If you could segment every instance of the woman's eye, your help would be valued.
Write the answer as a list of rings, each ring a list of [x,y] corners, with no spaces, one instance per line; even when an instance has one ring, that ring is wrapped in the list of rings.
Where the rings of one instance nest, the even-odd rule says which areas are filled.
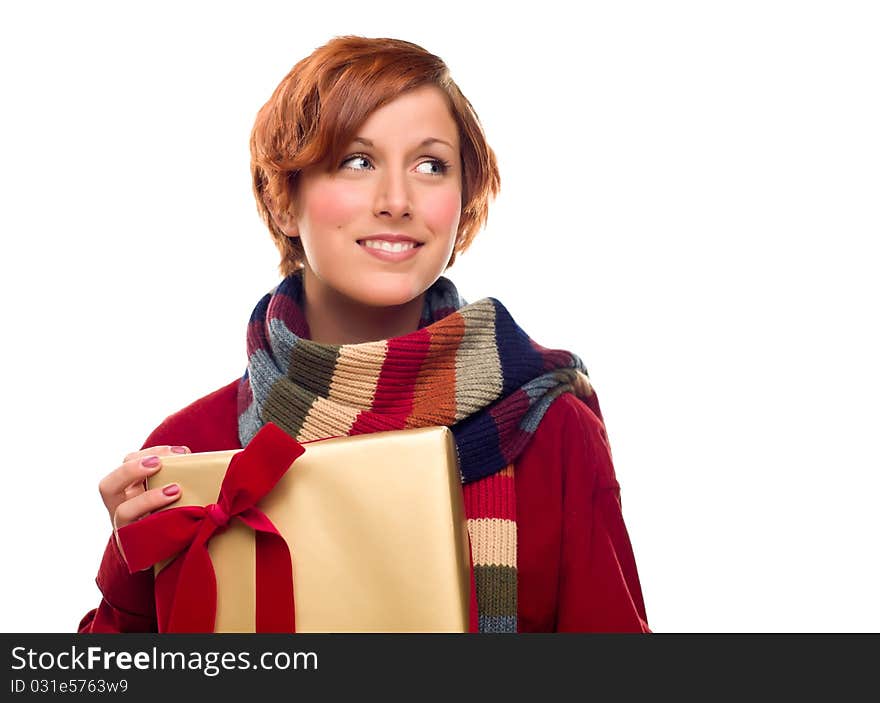
[[[432,175],[441,175],[447,172],[448,166],[447,162],[437,159],[432,159],[422,162],[417,166],[417,170],[421,173]]]
[[[448,170],[449,164],[443,160],[437,159],[428,159],[418,164],[416,168],[417,172],[429,175],[444,175]],[[354,170],[371,170],[374,168],[370,158],[362,154],[355,154],[345,158],[339,167]]]
[[[341,167],[344,168],[349,168],[353,170],[366,170],[370,168],[371,164],[368,158],[363,155],[355,155],[348,157],[342,162]]]

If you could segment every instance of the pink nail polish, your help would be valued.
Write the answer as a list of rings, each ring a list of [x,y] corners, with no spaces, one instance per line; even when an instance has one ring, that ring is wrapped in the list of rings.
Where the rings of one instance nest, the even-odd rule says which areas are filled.
[[[184,446],[172,446],[170,451],[173,453],[179,454],[183,454],[187,453],[187,448]]]
[[[178,485],[172,484],[167,486],[162,489],[163,494],[167,496],[173,496],[179,493],[180,489]]]
[[[149,468],[156,468],[160,463],[159,457],[155,456],[151,456],[144,458],[141,462],[142,466]]]

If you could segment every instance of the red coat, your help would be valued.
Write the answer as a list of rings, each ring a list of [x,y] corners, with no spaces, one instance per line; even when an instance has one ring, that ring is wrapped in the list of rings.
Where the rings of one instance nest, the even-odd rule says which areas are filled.
[[[518,619],[520,632],[577,631],[648,632],[647,620],[634,557],[621,511],[620,495],[603,426],[591,410],[571,394],[563,394],[551,404],[530,442],[515,465],[517,531]],[[156,631],[152,570],[130,575],[111,535],[96,581],[103,596],[101,604],[82,619],[79,632]],[[237,380],[170,416],[147,439],[143,447],[158,445],[186,445],[194,452],[239,449],[236,400]]]

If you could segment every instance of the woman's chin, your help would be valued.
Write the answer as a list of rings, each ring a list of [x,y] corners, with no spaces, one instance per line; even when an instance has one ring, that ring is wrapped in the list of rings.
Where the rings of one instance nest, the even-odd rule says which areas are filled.
[[[428,281],[416,280],[412,277],[404,275],[373,275],[352,283],[354,284],[350,290],[349,297],[364,305],[375,307],[395,307],[405,305],[411,302],[427,289],[434,281]]]

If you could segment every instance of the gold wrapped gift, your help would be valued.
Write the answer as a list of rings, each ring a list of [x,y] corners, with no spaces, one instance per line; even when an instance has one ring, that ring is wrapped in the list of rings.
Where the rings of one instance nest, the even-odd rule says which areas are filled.
[[[287,541],[292,557],[297,632],[468,632],[470,595],[470,555],[453,433],[441,426],[328,439],[304,444],[305,451],[259,505]],[[212,538],[208,547],[217,578],[216,632],[254,632],[255,564],[254,532],[236,519],[226,530]],[[150,488],[174,482],[182,487],[182,497],[168,508],[215,503],[227,467],[236,450],[163,457],[161,470],[147,481]]]

